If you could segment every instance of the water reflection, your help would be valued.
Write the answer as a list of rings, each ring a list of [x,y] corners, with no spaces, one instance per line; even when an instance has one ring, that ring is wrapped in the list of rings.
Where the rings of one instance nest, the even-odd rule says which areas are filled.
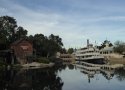
[[[122,69],[117,70],[114,72],[116,76],[116,78],[120,81],[124,81],[125,79],[125,68],[120,68]]]
[[[81,66],[75,66],[80,69],[80,70],[83,74],[88,76],[88,83],[92,82],[90,80],[90,79],[95,77],[96,75],[100,74],[104,77],[105,77],[106,80],[111,80],[115,75],[116,77],[119,81],[124,81],[125,79],[125,68],[111,69],[97,69],[96,67],[88,68],[90,69],[86,68],[85,69],[85,65],[84,68],[79,67]]]
[[[47,69],[40,69],[24,70],[25,69],[17,70],[4,70],[0,71],[0,90],[62,90],[63,83],[60,77],[58,76],[57,75],[57,71],[58,69],[56,68],[51,68]],[[60,71],[61,69],[59,67]]]
[[[99,85],[101,83],[106,84],[104,83],[103,82],[102,77],[104,77],[106,81],[107,80],[112,80],[114,76],[115,77],[114,80],[118,81],[116,82],[121,82],[125,81],[125,69],[122,68],[120,69],[100,71],[96,70],[97,71],[93,71],[87,72],[89,71],[82,70],[73,65],[64,65],[60,67],[47,68],[45,69],[34,69],[28,70],[24,69],[16,70],[0,70],[0,90],[68,90],[81,90],[85,89],[85,86],[83,87],[81,87],[81,82],[85,84],[86,84],[86,88],[88,88],[88,90],[96,90],[91,88],[93,87],[88,87],[87,86],[88,85],[89,86],[89,84],[96,85],[93,83],[91,83],[91,79],[95,79],[100,81]],[[88,79],[87,81],[81,77],[85,77],[86,75]],[[111,83],[114,85],[114,82]],[[78,88],[78,86],[80,87],[82,88]]]

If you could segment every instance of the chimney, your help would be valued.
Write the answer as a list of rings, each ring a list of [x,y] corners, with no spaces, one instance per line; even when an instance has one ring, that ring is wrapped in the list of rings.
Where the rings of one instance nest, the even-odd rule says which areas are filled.
[[[89,39],[87,39],[87,47],[89,47]]]

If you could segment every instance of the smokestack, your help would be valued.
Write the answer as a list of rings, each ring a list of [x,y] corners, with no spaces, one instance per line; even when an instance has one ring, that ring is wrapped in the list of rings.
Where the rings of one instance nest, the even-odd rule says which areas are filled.
[[[87,47],[89,47],[89,39],[87,39]]]

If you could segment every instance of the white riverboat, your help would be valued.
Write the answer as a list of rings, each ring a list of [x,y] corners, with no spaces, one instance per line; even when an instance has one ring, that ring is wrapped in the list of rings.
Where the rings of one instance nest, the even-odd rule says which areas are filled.
[[[95,62],[99,61],[99,62],[103,60],[104,60],[104,56],[101,55],[99,49],[98,50],[95,46],[94,48],[92,44],[89,44],[89,40],[87,40],[87,46],[83,48],[79,49],[76,50],[75,53],[76,60],[81,61],[85,61],[89,62],[90,61]]]

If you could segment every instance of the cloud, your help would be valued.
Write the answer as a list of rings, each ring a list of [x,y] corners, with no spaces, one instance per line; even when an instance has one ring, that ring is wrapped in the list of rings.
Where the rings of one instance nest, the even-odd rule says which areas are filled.
[[[15,1],[5,0],[1,0],[0,9],[0,15],[9,15],[14,17],[17,21],[19,26],[22,26],[28,30],[29,34],[33,34],[40,33],[44,34],[48,36],[52,33],[61,37],[62,37],[65,47],[80,47],[84,45],[86,45],[86,39],[89,38],[92,43],[94,43],[96,39],[97,42],[101,42],[107,38],[114,42],[117,39],[125,39],[123,33],[125,33],[124,29],[125,13],[121,8],[122,7],[116,7],[109,5],[107,7],[101,4],[101,5],[93,4],[88,0],[79,0],[79,3],[75,0],[69,0],[65,2],[62,0],[61,4],[56,0],[53,1],[57,4],[51,3],[53,4],[52,6],[50,1],[47,7],[41,3],[37,5],[35,5],[35,8],[31,7]],[[118,12],[121,14],[116,14]],[[115,10],[111,9],[115,8]],[[116,24],[113,22],[117,22]]]

